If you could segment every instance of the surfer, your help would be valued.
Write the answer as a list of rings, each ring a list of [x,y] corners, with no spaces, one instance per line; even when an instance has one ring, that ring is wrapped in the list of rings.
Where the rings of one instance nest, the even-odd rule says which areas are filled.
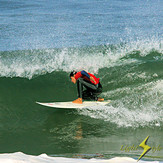
[[[75,84],[77,83],[78,99],[74,100],[73,103],[77,103],[82,104],[83,100],[91,100],[100,101],[104,101],[104,99],[96,96],[98,96],[98,95],[102,93],[102,86],[100,82],[99,83],[99,78],[96,78],[93,74],[89,73],[85,72],[87,71],[81,70],[83,71],[75,72],[77,71],[72,71],[70,74],[71,81]],[[84,90],[83,91],[83,86],[86,89]]]

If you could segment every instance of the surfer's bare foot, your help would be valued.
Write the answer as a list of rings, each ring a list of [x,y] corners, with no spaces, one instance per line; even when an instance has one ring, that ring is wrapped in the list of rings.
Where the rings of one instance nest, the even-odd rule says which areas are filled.
[[[98,97],[97,101],[101,101],[100,102],[104,101],[104,98]]]
[[[82,104],[82,98],[79,98],[75,100],[74,99],[73,103],[80,104]]]

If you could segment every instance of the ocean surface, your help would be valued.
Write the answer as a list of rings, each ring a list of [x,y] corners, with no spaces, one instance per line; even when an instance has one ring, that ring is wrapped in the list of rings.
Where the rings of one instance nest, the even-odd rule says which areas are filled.
[[[150,136],[146,144],[152,148],[139,162],[163,162],[163,10],[163,0],[157,0],[53,0],[0,0],[0,162],[13,160],[17,157],[18,161],[26,160],[26,162],[69,162],[102,162],[106,161],[115,162],[136,162],[142,153],[144,148],[136,147],[148,136]],[[100,95],[107,100],[110,98],[111,102],[108,106],[92,107],[81,109],[56,109],[46,107],[36,104],[36,101],[44,102],[65,101],[71,101],[77,99],[77,91],[76,86],[69,80],[69,73],[73,70],[79,71],[85,70],[96,75],[100,80],[103,86],[103,93]],[[40,160],[45,156],[47,160]]]

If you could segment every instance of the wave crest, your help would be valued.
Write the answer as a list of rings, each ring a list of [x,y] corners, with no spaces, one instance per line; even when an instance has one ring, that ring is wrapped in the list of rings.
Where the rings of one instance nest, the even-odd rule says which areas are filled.
[[[79,70],[84,69],[93,73],[97,73],[101,68],[105,68],[113,67],[119,65],[123,65],[131,63],[136,62],[148,61],[150,59],[156,61],[163,60],[163,51],[161,41],[153,39],[154,40],[139,41],[127,43],[116,45],[105,45],[88,47],[76,48],[49,49],[41,50],[31,50],[4,52],[0,52],[0,67],[1,65],[0,76],[3,77],[19,77],[31,79],[35,76],[41,75],[46,73],[50,73],[54,71],[63,71],[68,72],[72,70]]]

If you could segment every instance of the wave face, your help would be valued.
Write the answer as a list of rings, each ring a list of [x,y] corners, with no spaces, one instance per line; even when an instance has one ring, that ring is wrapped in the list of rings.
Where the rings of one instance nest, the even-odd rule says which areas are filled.
[[[161,127],[163,122],[163,117],[162,119],[163,112],[162,108],[163,104],[162,100],[163,96],[163,55],[162,42],[158,40],[154,39],[153,40],[139,41],[130,43],[114,45],[105,45],[88,47],[55,49],[35,50],[11,51],[0,52],[0,63],[1,69],[0,74],[1,78],[0,79],[4,86],[13,88],[16,93],[18,90],[10,84],[16,85],[15,84],[19,85],[22,89],[25,87],[29,88],[28,92],[29,96],[33,97],[31,87],[35,87],[39,89],[42,85],[42,81],[44,81],[44,87],[49,90],[48,96],[40,95],[40,99],[49,101],[52,96],[59,101],[71,100],[76,97],[75,92],[75,87],[70,84],[68,75],[71,70],[85,70],[95,74],[101,78],[101,82],[103,86],[103,96],[107,99],[111,99],[112,103],[108,106],[95,108],[84,110],[80,110],[79,114],[98,119],[102,119],[120,127],[129,127],[138,128],[136,127],[154,126]],[[55,96],[49,89],[55,89]],[[5,92],[0,96],[5,96]],[[68,88],[69,84],[73,87]],[[66,92],[65,94],[58,92]]]

